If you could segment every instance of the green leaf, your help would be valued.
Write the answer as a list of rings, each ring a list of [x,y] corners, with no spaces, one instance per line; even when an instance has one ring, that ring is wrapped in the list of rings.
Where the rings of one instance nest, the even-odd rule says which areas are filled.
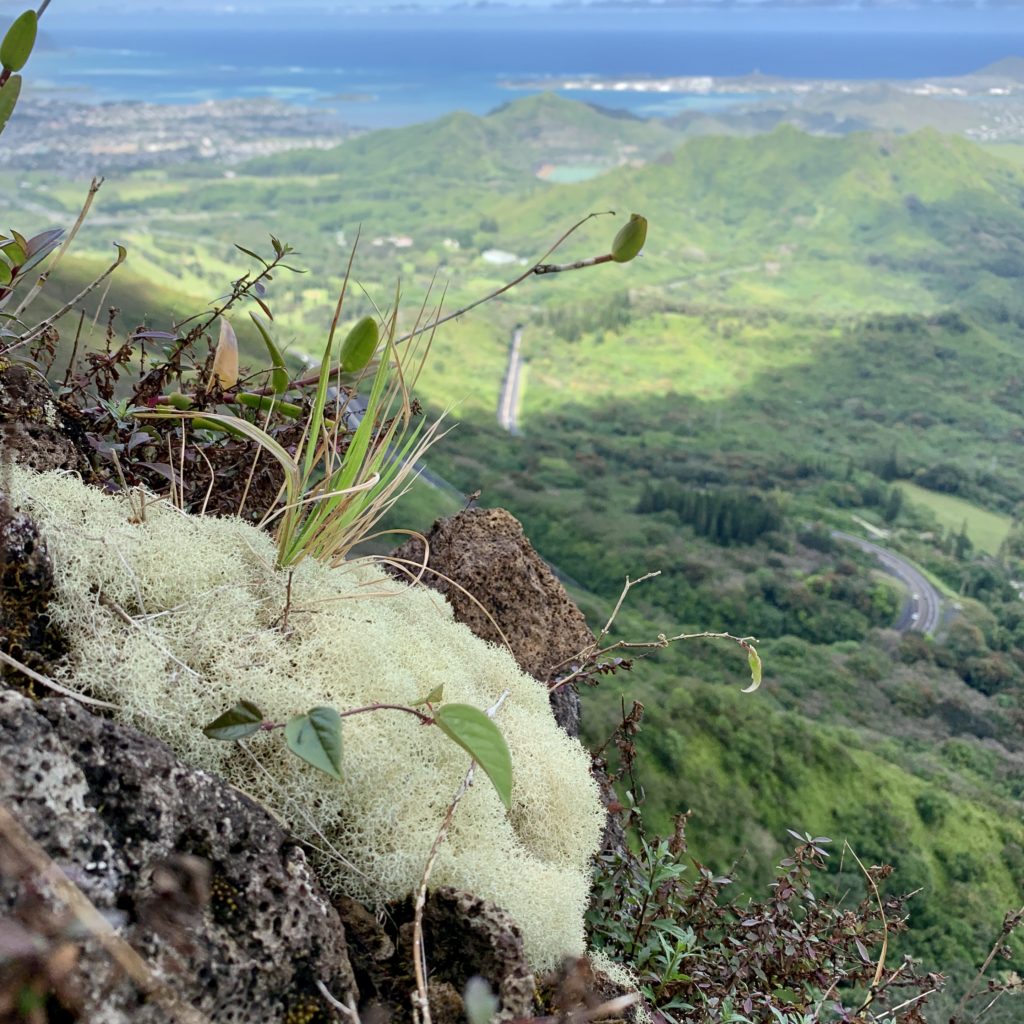
[[[295,755],[321,771],[341,781],[343,777],[341,767],[342,744],[341,735],[341,717],[333,707],[320,706],[312,709],[307,714],[292,717],[286,725],[285,736],[288,747]]]
[[[269,326],[265,324],[261,317],[254,313],[250,313],[251,318],[264,341],[274,367],[271,379],[274,392],[279,395],[284,393],[288,389],[289,381],[289,374],[283,356],[269,331]]]
[[[641,252],[646,240],[648,223],[646,218],[635,213],[630,215],[630,220],[619,230],[613,241],[611,254],[614,261],[624,263],[632,260]]]
[[[428,695],[420,699],[413,702],[412,706],[417,707],[428,704],[435,704],[440,702],[443,698],[443,693],[444,685],[440,684],[430,691]]]
[[[510,754],[505,740],[497,726],[485,713],[470,705],[460,704],[450,704],[439,708],[435,715],[435,722],[447,736],[468,752],[489,777],[506,808],[511,808],[512,768]]]
[[[20,94],[22,79],[20,75],[12,75],[0,90],[0,132],[2,132],[13,112]]]
[[[237,243],[234,243],[235,247],[245,254],[258,261],[266,267],[270,265],[259,254]]]
[[[13,266],[20,267],[26,260],[27,254],[22,244],[17,239],[13,239],[0,244],[0,249]]]
[[[375,318],[367,316],[356,323],[345,338],[340,351],[340,364],[346,372],[358,372],[365,368],[372,358],[379,343],[379,329]]]
[[[0,260],[0,286],[9,285],[13,278],[13,274],[10,266],[2,260]]]
[[[12,72],[20,71],[27,61],[31,53],[36,39],[37,27],[37,16],[35,10],[28,10],[14,20],[0,44],[0,64],[5,69]]]
[[[258,706],[248,700],[242,700],[203,728],[204,735],[212,739],[226,741],[239,740],[259,730],[264,718],[263,713]]]
[[[753,646],[747,645],[748,657],[748,663],[750,667],[752,681],[749,687],[744,688],[742,692],[747,693],[752,692],[758,689],[762,681],[762,663],[758,652]]]

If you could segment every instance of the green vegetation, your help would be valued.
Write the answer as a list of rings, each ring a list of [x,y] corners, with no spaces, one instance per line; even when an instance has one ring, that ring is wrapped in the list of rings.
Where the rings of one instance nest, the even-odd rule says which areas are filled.
[[[949,494],[945,494],[919,486],[906,480],[898,486],[911,501],[923,505],[933,512],[942,530],[957,532],[962,528],[974,547],[990,555],[996,555],[1009,535],[1012,525],[1011,517],[984,509],[973,503]]]
[[[1024,578],[1019,530],[992,544],[1024,508],[1024,412],[1024,171],[997,153],[936,132],[816,139],[785,128],[754,139],[706,137],[677,146],[666,127],[609,118],[587,107],[544,97],[511,105],[488,119],[453,114],[435,125],[365,136],[331,151],[254,161],[229,180],[201,166],[134,175],[103,190],[103,217],[81,236],[96,252],[113,232],[130,247],[133,279],[114,279],[106,304],[128,302],[135,281],[152,282],[149,324],[166,322],[160,311],[217,295],[241,272],[234,240],[250,247],[272,229],[300,241],[304,265],[338,269],[360,223],[374,226],[361,240],[361,285],[385,309],[398,271],[410,310],[434,278],[456,282],[444,301],[449,310],[517,275],[484,255],[495,248],[530,262],[542,253],[552,225],[599,210],[644,210],[652,225],[644,256],[614,277],[589,271],[564,288],[556,275],[439,331],[418,389],[433,410],[453,405],[458,426],[431,455],[430,468],[463,492],[513,510],[542,554],[574,581],[574,594],[593,621],[604,621],[627,575],[662,572],[632,594],[612,640],[709,630],[756,634],[766,669],[761,692],[740,699],[736,653],[698,642],[637,663],[584,694],[587,737],[600,743],[621,719],[620,697],[642,701],[648,710],[637,740],[649,824],[666,831],[674,814],[693,808],[691,850],[716,871],[732,867],[743,885],[767,882],[792,828],[849,842],[865,862],[894,862],[893,889],[924,888],[913,904],[906,946],[957,977],[982,956],[1024,880],[1024,755],[1019,710],[1024,692],[1024,607],[1012,582]],[[900,597],[868,557],[834,540],[831,528],[855,529],[853,515],[891,533],[888,541],[956,593],[963,609],[935,640],[892,631]],[[325,287],[282,277],[271,284],[277,338],[292,364],[319,351],[313,326],[329,321],[331,300]],[[520,323],[529,371],[517,438],[493,422],[512,330]],[[31,191],[0,174],[5,193],[67,219],[80,199],[73,184],[43,177]],[[568,186],[536,177],[540,162],[602,165],[604,174]],[[418,484],[414,502],[388,525],[428,529],[438,495]],[[565,260],[603,251],[609,224],[598,219],[572,239]],[[266,365],[260,338],[240,335],[244,364]],[[983,512],[941,522],[949,496]],[[375,312],[369,297],[355,293],[350,312],[355,318]],[[82,279],[69,259],[61,287],[70,293]],[[833,863],[837,886],[860,884]]]

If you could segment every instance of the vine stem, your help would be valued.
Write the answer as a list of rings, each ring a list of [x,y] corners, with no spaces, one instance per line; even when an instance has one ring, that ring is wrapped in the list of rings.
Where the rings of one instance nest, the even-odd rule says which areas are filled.
[[[476,762],[472,761],[468,770],[450,803],[430,849],[417,892],[414,913],[413,944],[413,956],[416,990],[412,997],[414,1019],[424,1024],[432,1024],[427,987],[427,968],[424,945],[423,928],[423,917],[428,883],[438,854],[446,837],[458,805],[473,783]],[[507,688],[485,712],[490,719],[496,715],[511,693]]]
[[[348,710],[343,712],[339,712],[339,717],[343,718],[358,714],[380,710],[395,710],[404,712],[416,716],[424,724],[434,724],[435,719],[409,706],[384,703],[376,703],[370,705]]]
[[[404,712],[415,716],[425,725],[435,725],[435,719],[409,706],[403,705],[383,703],[376,703],[370,705],[339,712],[339,718],[344,718],[359,714],[383,710],[394,710]],[[262,721],[259,727],[261,731],[272,731],[278,729],[285,728],[285,723],[270,721]]]

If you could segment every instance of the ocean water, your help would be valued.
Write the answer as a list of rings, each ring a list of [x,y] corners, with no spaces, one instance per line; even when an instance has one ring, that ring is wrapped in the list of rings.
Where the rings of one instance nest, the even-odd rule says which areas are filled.
[[[449,25],[444,22],[424,22],[416,28],[326,25],[317,30],[254,31],[217,22],[198,29],[105,28],[64,31],[53,22],[47,45],[33,56],[27,79],[32,89],[98,102],[129,99],[163,103],[185,103],[224,98],[270,96],[299,104],[331,107],[351,122],[373,128],[423,121],[458,108],[481,114],[531,90],[511,88],[509,83],[546,77],[734,76],[754,72],[800,78],[908,78],[964,74],[1004,57],[1024,54],[1024,32],[801,32],[689,31],[680,22],[635,27],[549,28],[502,24]],[[689,107],[708,108],[750,97],[694,94],[596,93],[585,89],[565,94],[644,116],[672,114]]]

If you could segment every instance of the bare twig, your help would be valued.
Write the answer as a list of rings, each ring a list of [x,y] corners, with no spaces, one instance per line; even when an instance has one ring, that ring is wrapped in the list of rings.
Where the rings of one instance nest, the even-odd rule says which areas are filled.
[[[315,984],[322,997],[327,1001],[329,1005],[355,1024],[360,1024],[360,1020],[354,998],[350,992],[348,995],[348,1005],[343,1004],[332,994],[323,981],[318,979]]]
[[[622,1016],[622,1012],[640,1000],[639,993],[633,992],[612,999],[592,1008],[580,1009],[571,1013],[567,1016],[546,1016],[527,1018],[520,1018],[513,1020],[508,1024],[555,1024],[560,1021],[564,1024],[583,1024],[587,1022]]]
[[[848,843],[844,843],[861,870],[871,889],[876,901],[883,930],[882,946],[875,972],[867,995],[856,1013],[862,1014],[873,1001],[879,989],[884,972],[888,946],[889,930],[883,904],[876,882],[864,865],[853,848]]]
[[[427,969],[423,933],[423,916],[429,879],[439,851],[446,837],[458,805],[473,783],[476,762],[472,761],[468,770],[447,809],[444,818],[432,843],[416,895],[414,914],[413,943],[413,957],[416,985],[416,992],[411,995],[414,1018],[425,1024],[431,1024],[431,1016],[427,991]],[[485,713],[493,719],[509,695],[510,691],[506,689]]]
[[[439,326],[461,316],[475,308],[496,298],[515,287],[531,276],[565,270],[577,269],[575,264],[557,265],[544,264],[544,261],[564,243],[570,236],[591,219],[605,215],[613,215],[615,211],[602,211],[589,214],[571,227],[533,264],[516,278],[488,294],[455,311],[443,316],[396,339],[394,345],[402,344],[421,334],[435,330]],[[292,387],[299,388],[313,385],[319,381],[319,373],[294,381]],[[609,261],[612,257],[610,255],[580,262],[579,266],[587,266]],[[331,370],[331,377],[337,376],[343,369],[339,366]],[[257,393],[269,394],[272,388],[268,387]]]
[[[891,1008],[884,1011],[873,1018],[876,1021],[882,1021],[887,1017],[892,1016],[895,1020],[895,1015],[900,1011],[907,1008],[916,1003],[939,991],[937,988],[932,988],[913,997]]]
[[[0,661],[15,669],[34,681],[43,685],[57,693],[87,705],[112,710],[120,710],[117,705],[83,695],[64,687],[45,676],[28,667],[5,652],[0,651]]]
[[[1008,912],[1005,916],[1001,930],[986,958],[963,995],[950,1019],[951,1023],[959,1022],[966,1006],[1008,937],[1024,920],[1024,905],[1017,912]]]
[[[82,299],[95,289],[123,263],[127,256],[127,250],[122,246],[118,245],[118,255],[116,259],[103,273],[84,288],[73,298],[52,315],[24,334],[19,336],[0,352],[0,355],[6,355],[15,349],[34,340],[55,323],[68,312]]]
[[[25,296],[13,312],[16,317],[20,315],[36,297],[45,285],[49,277],[59,264],[77,235],[89,213],[96,195],[104,183],[104,179],[100,177],[92,179],[87,195],[80,212],[73,226],[61,245],[48,269],[39,276],[35,284]]]
[[[742,637],[726,632],[703,631],[696,633],[682,633],[670,637],[660,633],[655,641],[636,642],[620,641],[593,652],[587,660],[592,661],[616,650],[641,650],[652,651],[666,648],[676,642],[699,639],[723,639],[731,641],[746,649],[750,649],[750,645],[756,642],[756,638],[751,636]],[[587,673],[587,665],[585,664],[568,675],[556,680],[549,685],[549,692],[555,691]]]
[[[0,805],[0,834],[59,899],[66,904],[80,923],[93,937],[143,994],[168,1012],[172,1020],[187,1024],[212,1024],[206,1016],[182,1000],[154,971],[148,962],[126,941],[115,930],[97,908],[24,829],[7,809]]]
[[[438,576],[465,596],[479,608],[494,627],[509,653],[515,658],[515,653],[506,635],[493,616],[487,609],[470,591],[442,572],[423,563],[390,555],[384,556],[366,556],[367,558],[384,563],[390,564],[416,582],[420,581],[423,572],[428,572]],[[414,566],[420,571],[414,579],[412,572],[404,566]],[[429,557],[429,551],[425,557]]]

